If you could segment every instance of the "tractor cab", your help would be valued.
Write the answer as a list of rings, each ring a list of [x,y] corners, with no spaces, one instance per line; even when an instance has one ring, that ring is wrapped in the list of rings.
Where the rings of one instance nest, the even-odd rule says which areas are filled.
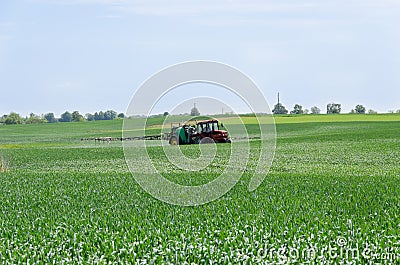
[[[216,120],[212,119],[214,120],[197,121],[196,123],[196,127],[197,135],[200,136],[200,140],[206,137],[208,137],[214,140],[214,142],[219,143],[223,143],[230,142],[230,140],[228,137],[228,132],[225,130],[220,129],[220,123]]]

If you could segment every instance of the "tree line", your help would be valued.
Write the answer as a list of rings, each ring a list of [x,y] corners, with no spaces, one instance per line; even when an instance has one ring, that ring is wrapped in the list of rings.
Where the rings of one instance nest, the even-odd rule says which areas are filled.
[[[40,115],[32,113],[27,117],[23,117],[17,113],[13,112],[7,115],[0,116],[0,123],[5,124],[25,124],[44,123],[67,122],[81,122],[85,121],[108,120],[120,119],[125,117],[124,113],[118,113],[112,110],[108,110],[104,112],[100,111],[92,114],[88,113],[84,115],[80,114],[78,110],[71,113],[67,110],[58,118],[55,117],[54,113],[48,113]],[[311,110],[303,109],[303,106],[299,104],[295,104],[292,110],[289,112],[283,104],[278,101],[271,112],[276,115],[279,114],[321,114],[321,110],[316,106],[311,107]],[[342,110],[341,108],[341,104],[335,103],[329,103],[326,107],[326,114],[340,114]],[[361,114],[377,114],[377,112],[371,109],[367,110],[363,105],[359,104],[352,109],[350,113]],[[198,109],[194,106],[191,111],[190,116],[196,116],[200,115]],[[169,112],[164,112],[163,116],[169,115]],[[395,112],[400,114],[400,109]],[[389,113],[393,113],[396,111],[389,111]]]
[[[27,117],[23,117],[19,114],[15,112],[11,112],[9,115],[4,115],[0,118],[0,122],[6,124],[25,124],[44,123],[67,122],[81,122],[85,121],[106,120],[113,120],[119,118],[123,118],[126,116],[122,113],[118,113],[113,110],[108,110],[104,112],[103,111],[95,112],[94,114],[88,113],[84,115],[80,114],[79,111],[74,111],[72,112],[66,111],[58,118],[55,117],[54,113],[48,113],[39,115],[32,113]]]
[[[313,106],[310,110],[306,109],[302,109],[304,107],[299,104],[295,104],[292,111],[289,112],[286,108],[282,103],[278,102],[274,107],[272,111],[274,115],[275,114],[321,114],[321,110],[317,106]],[[377,112],[371,109],[370,108],[367,112],[367,108],[360,104],[357,104],[350,112],[350,113],[359,114],[377,114]],[[342,110],[341,105],[342,104],[334,103],[329,103],[326,107],[326,114],[340,114]],[[396,111],[396,113],[400,113],[400,109]],[[394,113],[394,111],[389,111],[390,113]]]

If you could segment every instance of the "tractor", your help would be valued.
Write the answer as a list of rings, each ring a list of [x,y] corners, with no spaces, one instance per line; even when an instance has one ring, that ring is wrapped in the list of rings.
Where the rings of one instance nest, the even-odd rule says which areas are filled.
[[[218,120],[212,119],[211,120],[195,121],[195,125],[186,124],[175,126],[171,125],[171,132],[169,138],[169,145],[175,145],[207,143],[231,143],[231,140],[227,131],[220,129],[220,124]],[[222,123],[221,127],[223,127]]]

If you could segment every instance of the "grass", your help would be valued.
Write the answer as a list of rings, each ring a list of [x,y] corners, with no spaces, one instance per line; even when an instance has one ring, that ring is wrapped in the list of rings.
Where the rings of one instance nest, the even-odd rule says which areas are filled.
[[[295,117],[277,117],[277,147],[275,159],[269,174],[257,191],[248,192],[247,188],[260,144],[257,140],[251,141],[251,155],[245,173],[237,185],[219,200],[198,207],[183,207],[170,205],[154,199],[138,185],[127,168],[120,142],[108,143],[81,142],[80,137],[120,136],[121,121],[106,121],[78,123],[2,126],[0,130],[0,152],[6,157],[13,157],[12,165],[7,172],[0,172],[0,264],[27,263],[149,263],[161,264],[202,263],[253,263],[257,262],[288,263],[285,257],[290,249],[299,249],[298,262],[323,263],[322,256],[328,259],[325,263],[385,263],[381,256],[363,257],[360,252],[369,244],[375,248],[370,254],[399,253],[400,241],[400,115],[310,115]],[[160,146],[153,146],[148,149],[155,164],[168,179],[184,184],[193,185],[205,183],[219,175],[226,162],[228,145],[218,145],[217,156],[210,166],[202,171],[188,174],[168,163]],[[198,146],[182,146],[183,153],[192,158],[198,157]],[[360,251],[359,260],[345,255],[349,249]],[[321,253],[322,249],[331,246],[336,257]],[[315,256],[304,256],[311,248],[320,252]],[[344,248],[338,248],[338,238],[347,240]],[[137,174],[145,172],[138,159]],[[387,263],[398,263],[400,257],[396,256]],[[246,120],[251,131],[252,119]]]

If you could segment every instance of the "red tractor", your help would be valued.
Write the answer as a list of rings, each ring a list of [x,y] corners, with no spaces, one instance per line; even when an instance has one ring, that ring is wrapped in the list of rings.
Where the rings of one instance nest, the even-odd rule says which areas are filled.
[[[220,143],[230,143],[231,140],[227,131],[220,129],[220,124],[218,120],[212,119],[213,120],[195,121],[195,125],[183,124],[182,126],[172,127],[171,133],[169,138],[169,142],[171,145],[184,144],[213,143],[211,142]]]

